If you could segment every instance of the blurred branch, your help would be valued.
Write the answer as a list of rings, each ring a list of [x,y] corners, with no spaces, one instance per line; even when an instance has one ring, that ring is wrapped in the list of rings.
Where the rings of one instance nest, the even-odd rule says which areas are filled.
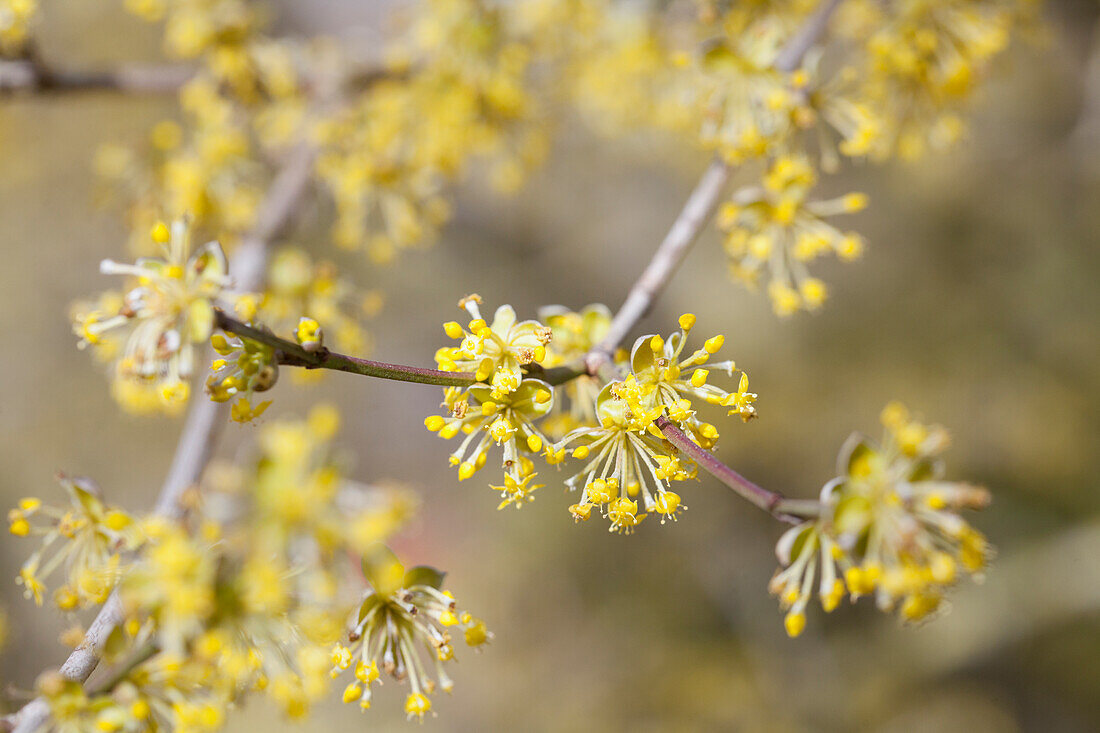
[[[243,240],[234,254],[232,265],[238,287],[244,290],[255,290],[261,286],[266,268],[268,244],[288,223],[310,181],[316,152],[312,145],[303,144],[296,148],[272,183],[258,213],[253,229]],[[192,403],[177,446],[176,452],[156,504],[155,514],[177,519],[182,513],[181,499],[187,490],[196,484],[212,453],[226,419],[228,406],[197,398]],[[104,645],[111,633],[123,620],[122,605],[117,590],[111,594],[89,627],[80,646],[72,652],[59,671],[62,676],[72,681],[85,682],[99,663]],[[3,720],[4,727],[16,733],[32,733],[48,723],[50,711],[46,700],[40,696]]]
[[[29,92],[45,94],[64,94],[84,92],[109,91],[125,94],[173,94],[195,76],[198,70],[195,66],[173,64],[157,65],[126,65],[106,70],[69,70],[56,68],[32,54],[29,58],[17,60],[0,60],[0,92]],[[410,69],[391,69],[376,62],[358,64],[353,62],[343,76],[343,86],[350,90],[365,89],[384,79],[402,78],[410,73]],[[304,91],[311,92],[328,81],[326,73],[306,73],[301,80]]]
[[[716,159],[711,164],[689,197],[684,207],[650,261],[630,290],[625,301],[614,317],[605,337],[588,356],[588,370],[593,373],[610,360],[615,349],[646,313],[663,290],[710,218],[733,171],[732,167],[723,161]]]
[[[35,59],[0,61],[0,91],[30,91],[44,93],[60,93],[109,90],[127,94],[173,94],[194,75],[195,69],[180,65],[148,66],[132,65],[104,71],[64,70],[52,68]]]
[[[652,306],[662,292],[711,217],[734,170],[732,166],[717,157],[706,170],[649,263],[631,288],[623,304],[615,315],[605,337],[587,356],[588,371],[594,374],[610,360],[614,351]],[[796,70],[808,50],[822,37],[833,13],[842,0],[823,0],[820,6],[777,54],[773,67],[779,72],[790,72]]]

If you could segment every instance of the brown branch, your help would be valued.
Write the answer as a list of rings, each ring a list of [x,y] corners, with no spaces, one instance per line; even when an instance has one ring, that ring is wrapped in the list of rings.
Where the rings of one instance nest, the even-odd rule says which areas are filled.
[[[279,364],[315,369],[327,369],[392,380],[444,386],[468,386],[477,382],[473,372],[449,372],[419,367],[378,362],[334,352],[324,347],[311,351],[294,342],[280,337],[270,332],[251,326],[229,316],[222,309],[215,312],[215,322],[218,328],[244,338],[273,347],[276,351],[276,358]]]
[[[312,173],[315,151],[311,145],[303,144],[296,148],[272,183],[258,213],[253,229],[241,242],[234,254],[231,267],[238,289],[255,290],[261,286],[266,268],[268,243],[288,224],[297,203],[307,190]],[[197,483],[209,459],[227,418],[228,406],[196,398],[190,407],[171,466],[162,487],[155,510],[158,515],[176,519],[182,512],[181,499],[186,491]],[[85,682],[99,663],[104,645],[111,633],[123,620],[122,604],[116,590],[101,608],[85,634],[84,640],[60,668],[60,675],[72,681]],[[47,723],[50,713],[48,702],[40,696],[3,720],[14,733],[32,733]]]
[[[215,326],[225,331],[274,348],[278,364],[309,369],[326,369],[397,381],[443,386],[470,386],[479,382],[473,372],[450,372],[421,367],[374,361],[332,351],[324,347],[310,351],[297,343],[278,336],[269,331],[249,325],[228,315],[220,309],[215,312]],[[542,379],[552,385],[561,384],[588,373],[582,366],[567,366],[544,369],[537,363],[525,366],[527,376]]]
[[[807,502],[787,499],[783,494],[762,488],[719,460],[714,454],[700,446],[670,420],[663,415],[655,421],[657,426],[669,441],[697,464],[748,501],[782,521],[793,524],[799,523],[802,519],[798,516],[815,515],[818,506],[817,502]]]

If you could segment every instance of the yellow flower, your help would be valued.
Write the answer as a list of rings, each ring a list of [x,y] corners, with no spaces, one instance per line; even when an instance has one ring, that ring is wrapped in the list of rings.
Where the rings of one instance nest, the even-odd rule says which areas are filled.
[[[382,672],[401,680],[408,679],[412,691],[406,701],[406,711],[411,717],[424,715],[431,707],[429,696],[438,687],[449,693],[454,685],[443,665],[455,657],[449,627],[461,630],[468,646],[479,647],[491,640],[492,635],[481,621],[467,612],[456,612],[456,601],[449,592],[441,590],[443,573],[425,565],[406,570],[387,548],[377,547],[363,559],[363,570],[372,587],[364,594],[353,628],[348,632],[348,644],[337,643],[333,649],[331,675],[334,679],[349,669],[354,669],[355,680],[344,689],[344,703],[358,703],[362,709],[369,709],[373,697],[372,684]],[[429,651],[426,665],[420,652],[423,648]],[[426,670],[428,663],[434,671],[434,679]]]
[[[160,258],[141,258],[133,265],[104,260],[101,264],[102,273],[126,275],[132,279],[132,286],[121,298],[113,299],[111,310],[79,306],[74,314],[74,330],[81,338],[80,347],[106,348],[114,366],[115,379],[156,385],[163,403],[169,406],[187,399],[187,381],[195,369],[195,346],[209,338],[213,328],[215,302],[229,284],[226,258],[217,242],[209,242],[191,253],[189,223],[179,219],[170,228],[162,224],[154,228],[153,238],[162,248],[164,256]],[[122,348],[114,341],[116,332],[121,335]]]
[[[732,377],[738,369],[732,360],[717,362],[709,361],[724,345],[724,336],[717,335],[705,341],[702,347],[683,357],[688,335],[695,322],[694,314],[685,314],[680,317],[681,330],[665,339],[653,334],[638,338],[630,352],[631,373],[624,382],[622,392],[635,412],[643,412],[660,407],[703,448],[711,449],[716,442],[719,434],[715,426],[698,419],[691,400],[695,399],[729,408],[728,415],[739,415],[745,422],[756,416],[755,402],[757,395],[748,391],[748,375],[742,370],[736,391],[730,392],[710,382],[712,371],[721,371]]]
[[[474,294],[463,299],[460,304],[472,318],[466,329],[456,322],[445,323],[444,330],[450,338],[462,340],[458,347],[444,347],[437,351],[435,358],[440,369],[446,371],[472,371],[477,380],[489,382],[492,387],[492,398],[499,399],[518,388],[524,378],[522,367],[529,364],[542,362],[546,357],[547,347],[553,337],[551,329],[534,320],[517,322],[514,309],[508,305],[499,306],[490,324],[481,315],[479,307],[482,298]]]
[[[788,315],[801,309],[814,310],[820,307],[827,295],[824,283],[809,275],[805,264],[826,253],[832,253],[846,260],[857,258],[864,247],[857,234],[840,232],[824,220],[834,215],[857,212],[866,206],[867,196],[855,193],[827,201],[809,201],[808,195],[816,180],[812,167],[806,158],[785,156],[776,159],[765,176],[763,189],[745,189],[719,209],[718,226],[726,233],[725,248],[731,259],[730,270],[732,276],[751,286],[756,285],[762,272],[767,271],[770,279],[768,289],[775,311],[780,315]]]
[[[50,506],[33,497],[23,499],[8,514],[11,532],[18,536],[34,535],[41,538],[41,546],[26,560],[20,574],[20,580],[28,594],[40,605],[47,587],[43,581],[59,569],[64,569],[64,585],[54,595],[55,602],[63,610],[70,611],[102,603],[125,571],[119,554],[141,546],[142,538],[130,515],[118,508],[103,503],[101,490],[91,480],[60,475],[59,479],[69,498],[69,505],[61,507]]]
[[[804,622],[790,619],[803,614],[816,582],[823,609],[832,611],[844,596],[873,595],[880,610],[897,611],[904,621],[917,621],[935,612],[948,588],[956,583],[963,574],[978,575],[984,567],[991,552],[985,538],[958,514],[959,509],[984,507],[989,501],[988,491],[968,484],[942,481],[937,456],[948,444],[946,431],[938,426],[926,426],[913,420],[900,403],[890,403],[881,414],[887,435],[880,445],[854,434],[840,451],[839,476],[826,484],[821,493],[821,514],[785,532],[776,548],[782,566],[768,586],[788,611],[788,631],[799,630]]]
[[[446,439],[463,434],[462,444],[450,457],[450,463],[458,469],[460,481],[469,478],[487,462],[489,450],[495,445],[503,447],[502,467],[512,482],[503,488],[504,495],[525,496],[536,487],[528,487],[527,482],[533,475],[530,461],[523,453],[540,453],[547,441],[534,422],[551,411],[553,400],[552,388],[542,380],[524,379],[515,390],[502,394],[486,384],[477,384],[467,389],[464,398],[453,403],[450,417],[432,415],[425,420],[426,427]]]
[[[572,457],[586,461],[581,470],[564,482],[572,491],[581,486],[581,498],[569,510],[578,521],[587,519],[593,507],[602,507],[602,513],[611,522],[610,530],[629,533],[651,512],[657,512],[667,519],[683,508],[679,496],[668,491],[669,482],[695,477],[695,466],[682,466],[674,448],[663,439],[653,422],[664,411],[659,406],[645,412],[622,394],[628,390],[621,381],[605,385],[596,402],[600,426],[576,428],[546,450],[547,457],[552,463],[563,459],[569,445],[581,443],[572,450]],[[641,512],[635,498],[641,495]]]
[[[541,363],[548,368],[566,365],[583,359],[606,335],[612,319],[611,311],[603,304],[592,304],[577,313],[560,306],[551,306],[539,309],[539,319],[551,329],[552,339],[548,345],[546,359]],[[543,422],[543,428],[547,435],[559,438],[574,428],[596,425],[595,401],[603,385],[597,376],[581,375],[555,388],[555,407]]]

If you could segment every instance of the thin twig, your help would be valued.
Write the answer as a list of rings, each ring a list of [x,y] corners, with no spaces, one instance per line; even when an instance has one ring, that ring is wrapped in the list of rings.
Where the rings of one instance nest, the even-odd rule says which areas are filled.
[[[821,4],[796,33],[785,45],[780,51],[773,62],[773,68],[778,71],[786,73],[795,71],[800,65],[805,55],[816,42],[825,34],[831,16],[843,0],[824,0]]]
[[[297,343],[280,337],[270,332],[251,326],[229,316],[224,311],[216,310],[215,320],[217,327],[241,337],[276,348],[277,362],[284,365],[303,367],[309,369],[327,369],[392,380],[444,386],[469,386],[477,381],[473,372],[449,372],[419,367],[378,362],[334,352],[324,347],[311,351],[307,350]]]
[[[313,146],[304,144],[295,149],[271,185],[258,213],[253,229],[241,242],[234,254],[231,267],[238,289],[255,290],[261,286],[266,268],[268,243],[288,224],[297,203],[308,189],[316,152]],[[174,458],[159,495],[155,513],[174,519],[182,513],[181,499],[187,490],[196,484],[210,457],[227,417],[227,406],[204,399],[195,399],[191,406],[179,440]],[[60,674],[67,679],[84,683],[98,665],[105,644],[112,631],[124,620],[121,601],[116,590],[111,594],[86,632],[83,641],[60,668]],[[40,696],[3,720],[14,733],[32,733],[47,723],[50,713],[48,702]]]
[[[801,521],[798,517],[788,514],[786,510],[787,498],[782,494],[762,488],[719,460],[714,454],[698,445],[668,418],[663,415],[656,420],[657,426],[668,440],[683,453],[742,497],[782,521],[795,524]]]
[[[431,385],[464,387],[473,385],[479,381],[473,372],[451,372],[413,366],[374,361],[332,351],[324,347],[309,352],[299,344],[243,322],[230,316],[220,309],[215,312],[215,321],[218,328],[236,335],[275,348],[277,362],[282,365],[301,367],[308,369],[326,369],[391,380]],[[528,376],[544,380],[553,385],[559,385],[588,373],[582,366],[564,366],[543,370],[537,363],[525,367]]]
[[[663,290],[710,218],[733,171],[732,166],[717,158],[712,162],[691,194],[673,225],[648,264],[630,290],[625,301],[614,317],[606,335],[587,358],[589,372],[596,373],[603,364],[609,361],[615,349],[646,313]]]

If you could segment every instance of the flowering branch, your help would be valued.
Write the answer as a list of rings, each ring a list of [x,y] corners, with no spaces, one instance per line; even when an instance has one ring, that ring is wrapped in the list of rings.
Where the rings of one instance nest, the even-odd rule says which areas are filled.
[[[298,202],[307,189],[312,173],[315,151],[311,145],[301,145],[293,151],[285,166],[275,178],[259,211],[252,231],[241,243],[233,259],[233,266],[238,286],[245,289],[257,289],[261,284],[266,264],[267,245],[288,222]],[[182,513],[181,497],[197,482],[209,460],[226,419],[226,407],[208,400],[196,400],[190,409],[178,443],[176,452],[156,503],[156,514],[175,519]],[[123,620],[123,609],[118,593],[113,592],[89,627],[80,646],[75,649],[59,670],[60,675],[69,680],[84,683],[98,664],[108,637]],[[32,733],[46,724],[50,715],[49,704],[40,696],[3,720],[3,725],[14,733]]]

